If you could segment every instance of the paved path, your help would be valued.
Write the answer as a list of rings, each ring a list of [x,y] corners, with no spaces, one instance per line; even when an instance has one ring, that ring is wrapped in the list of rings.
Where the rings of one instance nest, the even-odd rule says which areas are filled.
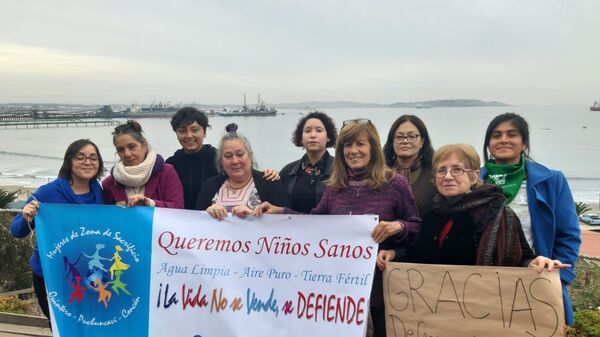
[[[24,325],[16,325],[10,324],[0,323],[0,337],[13,337],[22,336],[43,337],[52,336],[51,330],[48,328],[33,327]]]
[[[580,249],[580,255],[588,256],[593,257],[600,257],[600,233],[595,231],[587,230],[582,229],[581,233],[581,237],[582,243]]]

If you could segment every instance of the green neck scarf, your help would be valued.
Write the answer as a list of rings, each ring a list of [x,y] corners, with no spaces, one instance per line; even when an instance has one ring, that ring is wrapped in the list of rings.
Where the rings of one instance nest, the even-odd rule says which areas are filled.
[[[495,160],[491,159],[485,164],[488,174],[485,182],[500,186],[509,204],[514,199],[517,194],[526,175],[523,155],[520,161],[518,164],[509,164],[501,165],[495,163]]]

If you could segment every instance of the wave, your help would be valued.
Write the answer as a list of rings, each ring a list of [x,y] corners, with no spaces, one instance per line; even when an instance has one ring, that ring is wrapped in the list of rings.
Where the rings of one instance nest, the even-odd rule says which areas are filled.
[[[31,174],[23,173],[12,173],[2,172],[1,174],[0,172],[0,177],[13,178],[17,178],[24,179],[22,178],[35,179],[40,179],[45,180],[50,179],[54,179],[58,176],[54,175],[55,176],[42,175]]]
[[[4,151],[0,150],[0,155],[10,155],[23,157],[32,158],[52,159],[53,160],[63,160],[63,157],[47,156],[43,155],[31,154],[15,152],[8,151]]]

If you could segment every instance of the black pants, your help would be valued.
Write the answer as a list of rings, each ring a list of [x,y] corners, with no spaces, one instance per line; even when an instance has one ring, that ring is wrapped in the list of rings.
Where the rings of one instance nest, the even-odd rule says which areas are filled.
[[[371,316],[373,323],[374,332],[373,337],[386,337],[386,330],[385,311],[383,307],[370,307],[371,312]]]
[[[45,288],[44,278],[39,276],[32,272],[33,276],[33,286],[38,302],[40,308],[43,313],[48,319],[50,318],[48,302],[47,297],[46,286]]]

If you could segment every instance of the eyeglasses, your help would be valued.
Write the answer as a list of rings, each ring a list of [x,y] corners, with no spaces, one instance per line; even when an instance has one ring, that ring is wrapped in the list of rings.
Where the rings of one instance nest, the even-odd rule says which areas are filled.
[[[372,123],[369,119],[365,119],[359,118],[360,119],[355,119],[345,120],[342,125],[342,128],[348,125],[355,124],[363,125],[366,124],[372,124]]]
[[[81,164],[85,163],[86,159],[90,161],[90,163],[94,164],[99,162],[99,157],[95,154],[89,155],[91,156],[85,156],[84,154],[78,153],[74,158],[74,159],[77,163]]]
[[[399,144],[403,142],[405,140],[409,142],[407,143],[413,143],[417,141],[419,137],[419,135],[417,134],[409,134],[405,136],[403,135],[396,135],[394,138],[393,142],[397,144]]]
[[[450,171],[450,173],[453,177],[460,176],[466,172],[471,172],[475,170],[471,169],[468,169],[460,167],[451,167],[449,171]],[[448,169],[446,168],[442,168],[437,170],[436,169],[435,176],[439,178],[443,178],[447,175],[448,171]]]

